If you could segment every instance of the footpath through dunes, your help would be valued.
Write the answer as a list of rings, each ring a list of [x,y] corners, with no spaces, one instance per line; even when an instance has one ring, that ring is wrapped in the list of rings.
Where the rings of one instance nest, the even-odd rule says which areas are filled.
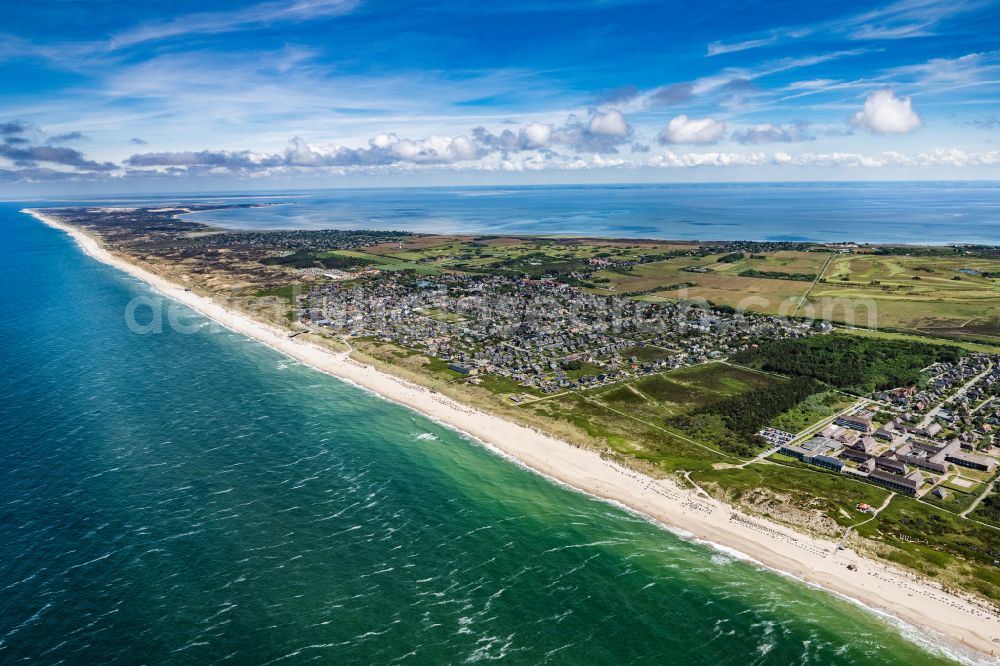
[[[298,337],[290,339],[285,332],[226,309],[209,299],[187,291],[107,252],[92,238],[37,211],[31,211],[37,219],[71,234],[87,253],[146,282],[165,295],[187,305],[231,329],[258,340],[313,367],[352,382],[387,399],[409,407],[481,441],[542,474],[593,495],[616,502],[702,540],[741,552],[766,566],[839,593],[927,630],[927,636],[940,637],[957,646],[965,645],[989,656],[1000,640],[1000,622],[995,614],[980,606],[946,592],[935,585],[861,557],[849,550],[837,551],[836,544],[798,534],[780,526],[736,515],[728,507],[667,482],[641,475],[602,459],[596,452],[577,448],[541,433],[462,405],[444,396],[352,360],[345,354],[336,354]]]

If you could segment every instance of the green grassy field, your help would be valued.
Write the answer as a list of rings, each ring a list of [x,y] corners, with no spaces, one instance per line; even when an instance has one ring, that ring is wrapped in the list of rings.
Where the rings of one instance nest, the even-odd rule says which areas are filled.
[[[943,485],[947,488],[956,492],[965,494],[978,495],[982,489],[982,484],[979,480],[966,478],[961,478],[956,475],[949,478]],[[967,484],[971,481],[971,485]]]
[[[653,465],[660,471],[669,473],[681,469],[708,469],[720,459],[721,454],[713,449],[700,447],[670,433],[660,424],[645,420],[641,414],[635,414],[617,407],[609,407],[579,394],[568,393],[521,405],[521,409],[530,411],[538,416],[568,423],[605,444],[616,452]]]
[[[424,274],[436,274],[441,271],[432,265],[415,263],[415,262],[394,257],[390,255],[376,255],[366,252],[351,250],[338,250],[331,253],[340,256],[364,260],[372,262],[364,267],[367,268],[390,271],[411,270]]]
[[[1000,342],[1000,280],[965,273],[960,271],[1000,272],[1000,260],[987,258],[860,255],[845,255],[834,258],[824,275],[824,279],[810,294],[810,306],[819,314],[837,321],[847,320],[852,309],[848,304],[852,301],[860,303],[867,301],[874,304],[875,320],[878,327],[920,333],[933,336],[966,338]],[[857,325],[869,325],[868,309],[861,306],[854,309]]]
[[[597,258],[631,261],[648,254],[657,254],[679,249],[693,249],[697,245],[649,241],[626,241],[533,237],[466,237],[443,236],[439,237],[423,237],[367,248],[363,254],[374,255],[388,261],[395,260],[445,270],[465,272],[498,271],[511,271],[529,274],[551,265],[567,270],[575,270],[586,265],[587,260]]]
[[[820,392],[808,398],[794,408],[772,420],[770,426],[792,433],[799,433],[820,421],[832,416],[852,404],[854,400],[834,391]]]
[[[1000,528],[1000,493],[997,492],[997,488],[995,486],[992,491],[984,497],[978,506],[968,515],[972,518]]]
[[[960,513],[969,507],[975,499],[979,492],[969,493],[955,489],[946,483],[944,485],[948,493],[946,497],[942,499],[934,495],[933,492],[926,494],[923,498],[924,501],[933,505],[954,513]],[[979,488],[980,493],[983,489]]]
[[[944,338],[932,337],[915,334],[900,333],[888,331],[874,330],[855,328],[838,328],[837,332],[843,334],[888,340],[902,340],[949,346],[954,346],[971,351],[990,353],[1000,353],[1000,344],[977,343],[964,340],[958,340],[951,338]]]
[[[689,412],[735,394],[755,388],[772,384],[777,381],[774,377],[721,363],[710,363],[642,378],[607,388],[596,389],[586,392],[587,396],[600,403],[616,409],[628,408],[633,413],[660,423],[667,417]]]
[[[455,324],[467,321],[466,317],[459,314],[434,308],[426,308],[417,310],[418,313],[429,318],[448,323]]]
[[[774,314],[792,312],[811,285],[808,281],[739,276],[739,273],[749,270],[789,274],[818,273],[828,255],[821,253],[788,251],[762,255],[746,255],[744,259],[729,263],[718,261],[724,254],[714,254],[702,257],[682,257],[639,265],[626,272],[603,271],[596,274],[597,278],[607,278],[608,284],[593,291],[604,294],[627,293],[640,295],[645,300],[703,299],[717,304]],[[691,268],[704,269],[705,272],[691,272]]]
[[[253,294],[253,299],[274,299],[284,311],[284,319],[291,323],[298,321],[298,312],[296,306],[296,297],[302,293],[301,285],[296,284],[286,285],[267,290],[258,291]]]
[[[666,359],[676,351],[655,345],[638,345],[621,351],[619,354],[622,358],[628,359],[634,356],[641,362],[653,362]]]

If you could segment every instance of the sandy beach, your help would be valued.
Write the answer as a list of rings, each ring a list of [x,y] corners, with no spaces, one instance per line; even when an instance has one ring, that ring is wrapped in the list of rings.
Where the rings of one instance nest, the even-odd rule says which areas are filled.
[[[900,628],[917,642],[935,646],[964,663],[1000,663],[993,655],[1000,654],[1000,617],[986,605],[943,591],[937,584],[856,554],[852,549],[839,550],[832,541],[814,538],[757,517],[751,517],[698,492],[686,490],[667,480],[657,480],[604,459],[595,451],[583,449],[537,431],[471,408],[434,392],[304,340],[288,337],[288,332],[249,318],[111,254],[94,238],[39,211],[24,210],[42,222],[70,234],[88,255],[138,278],[166,296],[184,304],[231,329],[255,339],[307,365],[353,383],[391,401],[404,405],[462,432],[535,471],[581,491],[623,505],[687,536],[739,553],[764,566],[841,595],[906,623]]]

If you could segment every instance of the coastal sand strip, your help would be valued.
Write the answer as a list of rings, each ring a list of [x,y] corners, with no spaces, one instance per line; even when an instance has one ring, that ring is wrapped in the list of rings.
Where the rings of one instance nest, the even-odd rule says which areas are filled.
[[[931,582],[857,554],[852,549],[838,550],[835,543],[805,535],[755,516],[749,517],[711,498],[688,491],[667,480],[654,479],[603,459],[597,452],[575,446],[538,431],[463,405],[449,398],[309,342],[287,338],[289,333],[228,309],[108,252],[95,238],[38,210],[24,209],[25,213],[72,236],[89,256],[138,278],[164,295],[186,305],[230,329],[239,332],[316,369],[348,381],[389,400],[418,411],[481,442],[533,470],[573,488],[616,503],[718,548],[732,550],[766,567],[843,596],[866,607],[904,621],[903,631],[910,637],[965,663],[1000,663],[990,655],[1000,654],[1000,618],[986,606],[947,592]]]

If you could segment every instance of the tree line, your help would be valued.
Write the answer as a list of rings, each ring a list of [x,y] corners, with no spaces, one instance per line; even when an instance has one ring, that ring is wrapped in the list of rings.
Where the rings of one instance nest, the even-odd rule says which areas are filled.
[[[727,453],[743,457],[750,457],[767,444],[757,433],[779,415],[791,409],[810,396],[823,390],[823,385],[814,379],[807,377],[794,377],[788,380],[728,397],[700,408],[690,413],[668,418],[667,425],[675,427],[714,444]]]
[[[806,338],[766,342],[755,348],[750,348],[733,355],[732,360],[737,363],[764,370],[794,376],[811,377],[835,387],[861,393],[868,393],[878,390],[920,384],[925,378],[921,370],[936,362],[956,362],[964,353],[960,348],[903,340],[892,340],[833,334]]]

